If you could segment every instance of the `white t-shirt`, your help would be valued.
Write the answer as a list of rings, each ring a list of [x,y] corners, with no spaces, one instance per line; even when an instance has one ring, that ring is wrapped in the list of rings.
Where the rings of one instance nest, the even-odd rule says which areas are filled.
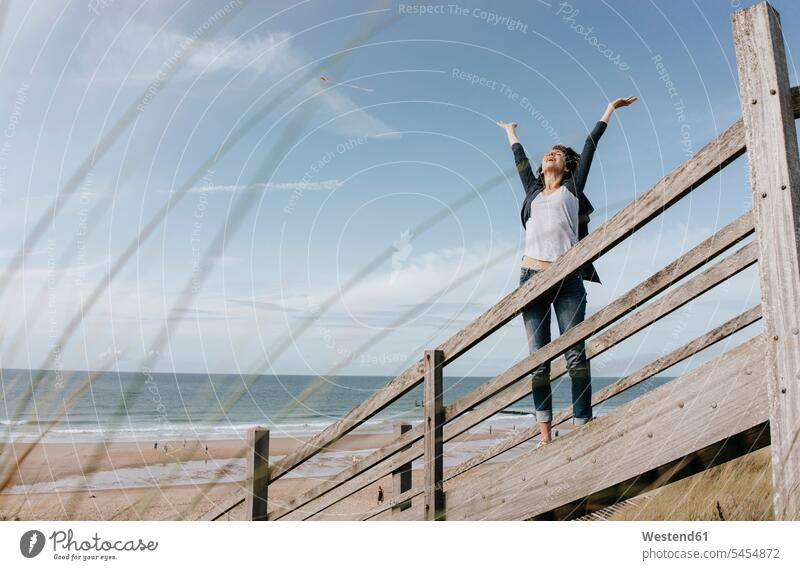
[[[531,203],[530,217],[526,223],[525,256],[544,261],[553,261],[578,242],[578,217],[579,205],[578,200],[563,184],[558,190],[549,195],[540,192]]]

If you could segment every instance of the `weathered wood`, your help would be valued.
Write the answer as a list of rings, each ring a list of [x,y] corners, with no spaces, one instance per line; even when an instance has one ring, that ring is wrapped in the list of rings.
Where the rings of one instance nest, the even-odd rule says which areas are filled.
[[[548,290],[556,286],[569,274],[586,263],[596,259],[632,234],[735,159],[745,151],[741,120],[738,121],[663,178],[657,184],[637,198],[553,263],[546,272],[540,273],[479,316],[437,348],[444,352],[444,365],[462,354],[518,315],[522,309]],[[329,445],[417,385],[422,381],[422,362],[417,362],[388,385],[306,443],[296,452],[289,455],[276,465],[273,478],[278,478],[288,470]]]
[[[648,364],[635,372],[620,379],[592,395],[592,405],[596,406],[660,373],[750,325],[761,318],[761,308],[757,305],[710,331]],[[526,429],[520,430],[498,444],[487,449],[466,461],[448,470],[445,474],[445,482],[531,439],[540,433],[538,424]],[[572,419],[572,408],[554,414],[553,427]],[[566,364],[561,360],[559,370],[560,375],[566,373]],[[522,398],[530,394],[529,386]],[[590,356],[587,346],[587,356]]]
[[[690,279],[665,295],[658,302],[649,304],[600,336],[596,348],[604,345],[607,349],[644,328],[754,263],[756,259],[756,245],[751,242],[716,264]],[[501,379],[509,386],[518,381],[539,365],[590,334],[587,330],[602,328],[606,323],[600,319],[610,318],[614,313],[604,313],[600,310],[588,319],[589,327],[583,327],[583,322],[489,382],[494,383]],[[414,460],[422,455],[422,448],[416,443],[411,451],[395,455],[390,461],[362,477],[347,480],[345,484],[326,497],[317,498],[312,506],[303,509],[301,516],[305,518],[343,499],[394,469],[403,462]],[[445,443],[521,398],[530,391],[529,386],[521,387],[517,386],[480,405],[468,413],[445,426],[444,435]],[[692,250],[621,297],[636,305],[641,304],[696,267],[692,261],[697,248]],[[419,430],[415,427],[408,435],[415,437]]]
[[[616,306],[619,311],[598,312],[582,323],[489,382],[503,381],[508,385],[522,378],[552,355],[560,354],[577,341],[586,338],[590,332],[606,325],[605,319],[623,313],[626,306],[637,306],[660,292],[698,267],[703,255],[715,256],[718,248],[727,249],[730,240],[734,244],[753,229],[745,222],[750,219],[747,214],[731,225],[743,233],[732,232],[723,240],[710,238],[658,272],[618,299],[626,299],[625,303]],[[751,243],[669,293],[660,302],[650,305],[639,311],[635,317],[627,320],[602,335],[603,343],[609,348],[698,296],[732,275],[755,263],[755,246]],[[497,398],[482,405],[445,427],[445,441],[448,441],[522,397],[510,400],[502,394]],[[338,492],[321,503],[327,506],[351,494],[377,478],[386,474],[385,468],[394,469],[399,462],[416,459],[422,452],[420,446],[415,446],[412,453],[406,453],[394,458],[390,464],[366,477],[353,479],[347,469],[335,478],[349,481],[347,488]],[[298,506],[303,497],[285,509],[279,509],[270,518],[281,517],[286,511]],[[421,429],[414,428],[407,436],[417,441],[421,436]],[[367,458],[389,455],[389,450],[379,450]],[[330,480],[319,487],[339,486]],[[304,517],[315,510],[311,508],[303,510]]]
[[[650,189],[635,199],[597,229],[579,242],[550,265],[547,270],[538,274],[479,316],[437,348],[444,353],[444,364],[449,363],[506,324],[537,298],[560,283],[568,275],[585,264],[595,260],[653,219],[738,157],[744,152],[743,123],[739,120],[664,177]],[[338,420],[272,466],[272,479],[277,479],[333,443],[422,382],[423,362],[418,360],[380,391],[375,393]],[[219,512],[241,502],[241,497],[234,497],[213,510]],[[207,516],[214,518],[213,512]]]
[[[755,220],[760,256],[759,271],[767,344],[766,390],[771,405],[770,420],[774,494],[774,515],[777,520],[800,520],[800,375],[800,162],[796,140],[796,130],[779,14],[767,3],[763,2],[733,13],[732,21]]]
[[[429,350],[424,353],[425,370],[424,387],[424,403],[425,417],[423,421],[424,429],[423,441],[424,445],[424,504],[425,520],[443,520],[445,512],[443,482],[443,374],[443,353],[439,350]]]
[[[764,422],[753,427],[697,450],[687,455],[576,501],[561,506],[551,511],[530,518],[530,520],[569,520],[633,498],[671,483],[763,448],[770,444],[768,422]],[[361,520],[379,521],[383,520],[400,521],[409,521],[418,520],[422,515],[421,502],[417,502],[416,508],[398,515],[390,510],[374,511],[364,516]]]
[[[563,505],[557,508],[530,518],[530,520],[571,520],[629,500],[676,481],[753,452],[770,445],[768,422],[764,422],[742,432],[709,445],[680,458],[580,499]],[[390,520],[394,521],[417,520],[421,514],[421,507],[416,512],[408,513],[398,516],[389,509],[376,509],[362,516],[361,520]]]
[[[417,362],[394,380],[381,392],[352,410],[345,419],[328,427],[312,441],[308,443],[305,450],[300,450],[291,458],[282,474],[298,465],[382,409],[397,398],[399,392],[405,393],[421,381],[421,362]],[[742,121],[733,124],[722,136],[713,141],[718,147],[728,149],[722,157],[724,162],[719,164],[719,169],[740,155],[743,150]],[[242,503],[244,499],[240,494],[227,500],[204,515],[200,520],[215,520]],[[369,465],[363,464],[358,472],[352,473],[339,481],[334,481],[333,489],[343,481],[355,476],[369,468],[376,463],[396,453],[396,449],[386,449],[387,454]],[[800,86],[791,87],[791,101],[794,118],[800,117]],[[687,171],[679,168],[659,182],[664,185],[668,179],[674,180],[678,175],[685,176]],[[700,183],[700,178],[707,179],[704,165],[699,177],[695,176],[695,182],[691,182],[686,188],[690,189]],[[715,152],[709,145],[703,148],[707,151],[704,161]],[[541,289],[537,289],[530,297],[524,296],[529,303]],[[591,235],[582,241],[589,243],[594,239]],[[604,229],[613,219],[599,229]],[[496,325],[492,332],[503,323]],[[348,423],[353,424],[350,428],[346,427]],[[453,354],[454,359],[459,354]]]
[[[662,276],[661,282],[655,282],[662,287],[656,287],[651,278],[638,287],[607,305],[544,347],[541,348],[531,357],[541,361],[550,360],[562,354],[578,341],[584,340],[597,331],[621,318],[633,310],[643,302],[653,296],[653,290],[662,291],[676,280],[666,271]],[[501,375],[483,384],[446,408],[446,420],[449,421],[484,402],[529,372],[526,368],[527,364],[524,360],[508,370],[508,374]],[[755,262],[756,258],[754,245],[748,244],[718,264],[707,270],[706,275],[718,274],[725,279]],[[636,326],[638,316],[627,321],[632,326]],[[711,288],[703,285],[698,291],[697,295]],[[500,410],[495,403],[493,409]],[[700,280],[693,282],[699,284]]]
[[[393,487],[392,500],[412,488],[412,463],[408,462],[392,472],[392,479]],[[411,424],[404,422],[394,423],[393,432],[395,439],[401,438],[404,433],[408,432],[412,428]],[[411,506],[411,500],[406,502],[398,503],[392,508],[396,512],[403,511]],[[408,450],[407,446],[400,451]]]
[[[267,521],[269,470],[269,430],[262,427],[256,427],[248,431],[246,484],[247,488],[245,513],[248,521]]]
[[[749,429],[692,452],[687,455],[576,501],[561,506],[551,511],[532,517],[531,520],[569,520],[584,516],[664,486],[761,449],[770,445],[769,427],[768,422],[764,422]]]
[[[382,510],[370,518],[365,517],[360,520],[380,521],[381,520],[390,520],[395,522],[402,521],[418,521],[424,518],[424,503],[421,499],[417,499],[412,502],[412,506],[408,509],[400,513],[396,513],[391,510]]]
[[[637,371],[616,381],[593,395],[592,405],[596,406],[656,375],[754,323],[761,318],[761,309],[759,304],[750,309],[662,357],[648,364]],[[462,463],[447,470],[444,475],[445,482],[461,475],[497,456],[531,439],[540,433],[538,423],[530,427],[519,431]],[[553,427],[558,425],[572,418],[572,409],[567,409],[554,414]],[[422,493],[422,487],[394,496],[393,501],[403,501],[404,503]],[[361,519],[366,520],[385,510],[393,508],[393,502],[372,510]],[[513,389],[521,399],[530,395],[530,387],[521,386]],[[566,367],[561,360],[558,368],[553,370],[553,380],[566,373]],[[587,345],[587,357],[592,358],[592,347]]]
[[[541,448],[532,450],[511,461],[470,477],[456,478],[446,484],[448,499],[448,520],[518,520],[530,518],[591,495],[686,456],[699,449],[751,428],[767,420],[768,403],[762,391],[763,380],[759,373],[765,363],[763,337],[758,336],[656,389]]]

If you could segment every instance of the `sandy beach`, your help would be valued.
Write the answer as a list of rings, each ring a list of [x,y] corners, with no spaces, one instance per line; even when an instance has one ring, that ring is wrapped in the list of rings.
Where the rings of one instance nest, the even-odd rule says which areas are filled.
[[[159,479],[157,484],[145,486],[125,486],[123,476],[113,488],[39,492],[19,492],[40,485],[100,472],[112,476],[133,469],[152,469],[153,473],[179,473],[188,464],[207,466],[210,472],[232,460],[245,460],[246,442],[240,439],[230,440],[186,440],[150,442],[43,443],[33,446],[28,443],[1,443],[3,492],[0,496],[0,520],[194,520],[223,500],[241,491],[241,482],[225,476],[223,471],[214,483],[184,484],[174,484],[175,479]],[[383,487],[385,500],[391,499],[391,477],[387,476],[362,490],[334,508],[346,518],[376,506],[378,486]],[[271,505],[278,505],[293,498],[328,477],[310,475],[301,477],[283,477],[269,486],[269,497]],[[329,451],[363,453],[387,444],[392,438],[391,434],[355,434],[347,435],[331,447]],[[270,457],[285,455],[304,443],[305,438],[277,437],[270,440]],[[507,430],[494,430],[493,434],[482,432],[462,434],[451,443],[503,438]],[[240,521],[243,514],[234,510],[227,519]],[[423,475],[415,470],[415,482]]]

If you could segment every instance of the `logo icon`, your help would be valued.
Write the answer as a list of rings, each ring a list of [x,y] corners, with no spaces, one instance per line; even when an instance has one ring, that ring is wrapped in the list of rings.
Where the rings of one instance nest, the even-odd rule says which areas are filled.
[[[410,243],[413,237],[409,229],[405,229],[401,234],[399,239],[393,242],[394,250],[391,260],[392,272],[390,275],[390,284],[393,284],[395,280],[403,268],[412,251],[413,247]]]
[[[20,550],[23,556],[27,558],[32,558],[38,555],[43,549],[45,545],[45,536],[41,531],[35,530],[30,530],[23,534],[20,540]]]

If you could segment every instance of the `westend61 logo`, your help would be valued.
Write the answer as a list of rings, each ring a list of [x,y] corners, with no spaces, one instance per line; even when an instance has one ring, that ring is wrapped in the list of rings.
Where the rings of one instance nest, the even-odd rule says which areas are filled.
[[[81,561],[96,560],[108,561],[117,559],[116,552],[155,551],[159,545],[157,541],[146,541],[142,539],[118,540],[104,540],[96,533],[87,540],[75,540],[72,528],[65,531],[56,531],[51,534],[48,539],[52,545],[54,559],[61,560]],[[31,530],[24,533],[20,539],[20,550],[22,555],[27,558],[33,558],[40,554],[44,548],[46,543],[45,535],[41,531]]]

